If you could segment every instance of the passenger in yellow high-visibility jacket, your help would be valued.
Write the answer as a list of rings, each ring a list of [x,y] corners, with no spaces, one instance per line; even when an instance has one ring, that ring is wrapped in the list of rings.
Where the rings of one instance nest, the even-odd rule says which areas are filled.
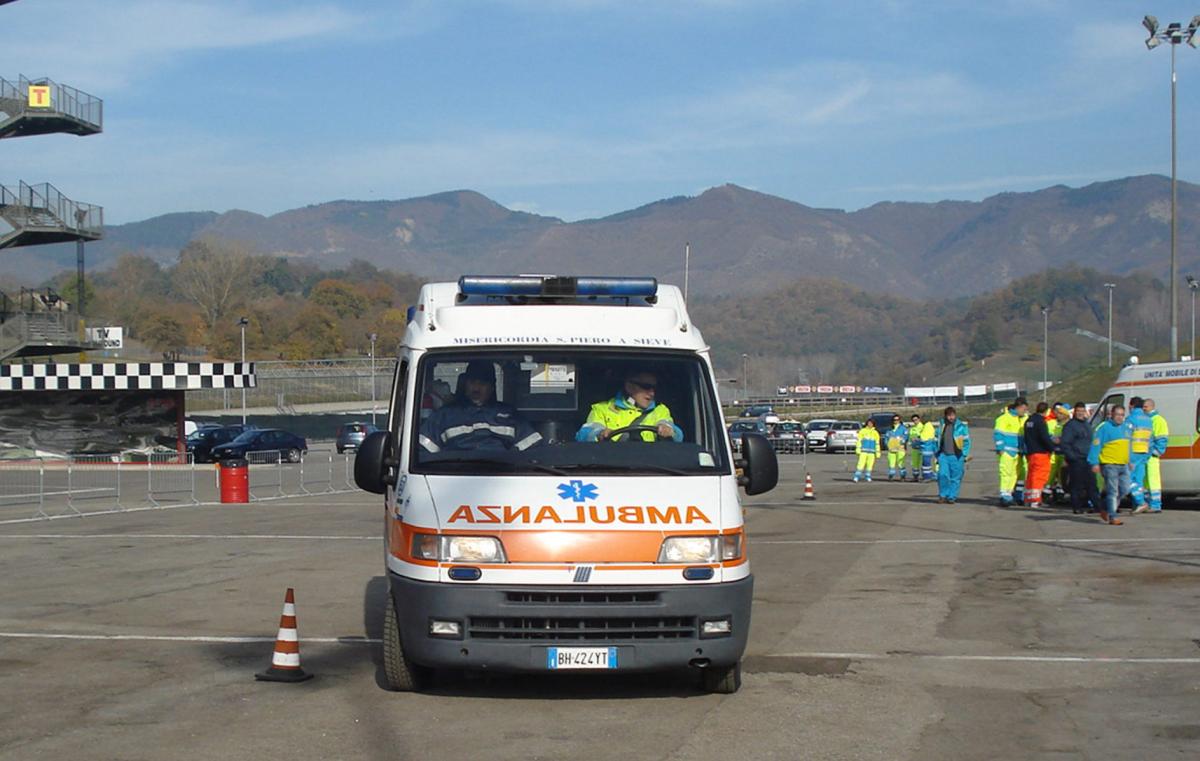
[[[598,402],[592,405],[586,422],[576,434],[576,440],[582,442],[608,441],[621,442],[641,440],[647,442],[666,440],[677,442],[683,441],[683,432],[674,422],[667,406],[656,402],[657,377],[650,371],[636,371],[627,375],[621,392],[611,399]],[[613,433],[626,428],[636,429],[621,433]]]
[[[1146,482],[1145,487],[1148,494],[1149,509],[1151,513],[1160,513],[1163,507],[1162,494],[1161,459],[1167,450],[1169,439],[1169,428],[1164,416],[1157,412],[1155,403],[1153,399],[1144,399],[1143,404],[1143,410],[1150,416],[1152,425],[1151,456],[1146,466]]]
[[[1013,506],[1018,477],[1024,479],[1021,465],[1023,448],[1023,429],[1028,409],[1025,397],[1018,397],[995,419],[994,430],[994,444],[998,457],[999,493],[1002,506]]]
[[[868,419],[865,426],[859,431],[856,449],[858,460],[853,479],[854,483],[865,477],[865,481],[870,482],[872,478],[872,472],[875,461],[881,449],[880,437],[875,425],[874,419]]]

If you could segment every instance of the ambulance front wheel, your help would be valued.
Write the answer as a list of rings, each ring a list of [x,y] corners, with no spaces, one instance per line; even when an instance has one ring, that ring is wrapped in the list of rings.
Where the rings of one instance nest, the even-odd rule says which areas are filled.
[[[741,660],[731,666],[725,667],[709,667],[701,670],[701,681],[702,687],[705,692],[717,694],[732,694],[737,692],[741,685]]]
[[[402,645],[394,602],[389,594],[386,606],[383,630],[383,657],[384,673],[387,688],[394,691],[419,691],[428,687],[432,680],[432,670],[427,667],[414,664],[405,657]]]

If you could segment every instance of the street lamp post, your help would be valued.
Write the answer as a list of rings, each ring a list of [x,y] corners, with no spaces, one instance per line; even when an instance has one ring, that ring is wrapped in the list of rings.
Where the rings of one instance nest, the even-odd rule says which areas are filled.
[[[246,372],[245,364],[246,362],[246,328],[249,320],[245,317],[241,317],[238,322],[241,336],[241,373],[244,379]],[[243,382],[241,390],[242,423],[244,427],[247,423],[246,400],[246,389]]]
[[[1108,345],[1107,349],[1108,353],[1107,361],[1108,367],[1112,367],[1113,328],[1113,291],[1116,287],[1116,283],[1106,283],[1103,284],[1108,291]]]
[[[690,242],[685,242],[685,273],[683,294],[684,298],[684,303],[686,304],[688,298],[690,270]]]
[[[373,332],[369,334],[370,348],[370,364],[371,386],[372,416],[372,425],[376,424],[376,386],[375,363],[375,347],[378,336]]]
[[[1049,307],[1043,306],[1041,310],[1043,318],[1043,367],[1042,390],[1042,401],[1047,401],[1048,371],[1048,319]]]
[[[1169,345],[1171,361],[1178,361],[1178,278],[1176,253],[1177,243],[1177,172],[1176,87],[1175,47],[1184,41],[1191,47],[1196,48],[1195,34],[1200,26],[1200,15],[1194,16],[1185,31],[1179,22],[1169,23],[1165,29],[1160,29],[1157,17],[1146,15],[1142,22],[1149,34],[1145,42],[1148,49],[1153,49],[1163,42],[1169,43],[1171,54],[1171,225],[1170,248],[1170,324]]]
[[[1191,292],[1191,351],[1190,355],[1192,360],[1196,360],[1196,293],[1198,288],[1200,288],[1200,282],[1194,276],[1188,275],[1186,279],[1188,285]]]
[[[742,355],[742,374],[743,396],[745,396],[747,400],[749,399],[748,388],[748,354],[744,353]]]

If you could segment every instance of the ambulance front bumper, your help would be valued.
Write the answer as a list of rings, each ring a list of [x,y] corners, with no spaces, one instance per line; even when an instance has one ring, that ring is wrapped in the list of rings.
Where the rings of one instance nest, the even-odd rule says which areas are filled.
[[[745,651],[750,620],[753,577],[727,583],[668,586],[549,586],[529,587],[414,581],[389,571],[390,591],[396,610],[405,657],[418,664],[436,668],[520,672],[547,671],[550,648],[615,648],[616,671],[653,671],[700,665],[720,667],[735,664]],[[447,622],[458,622],[459,635],[431,634],[435,621],[444,632]],[[713,633],[713,621],[728,619],[728,633]]]

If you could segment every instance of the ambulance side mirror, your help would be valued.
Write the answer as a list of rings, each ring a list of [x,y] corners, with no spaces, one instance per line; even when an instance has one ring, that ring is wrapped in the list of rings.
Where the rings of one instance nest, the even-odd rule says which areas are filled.
[[[747,495],[761,494],[772,490],[778,483],[778,463],[775,451],[766,437],[755,433],[744,433],[742,439],[742,460],[738,463],[744,473],[739,479],[739,485],[744,487]]]
[[[384,494],[388,486],[395,483],[394,467],[397,463],[393,451],[394,445],[393,434],[389,431],[377,431],[368,435],[359,446],[354,463],[354,471],[355,483],[359,488],[372,493]]]

